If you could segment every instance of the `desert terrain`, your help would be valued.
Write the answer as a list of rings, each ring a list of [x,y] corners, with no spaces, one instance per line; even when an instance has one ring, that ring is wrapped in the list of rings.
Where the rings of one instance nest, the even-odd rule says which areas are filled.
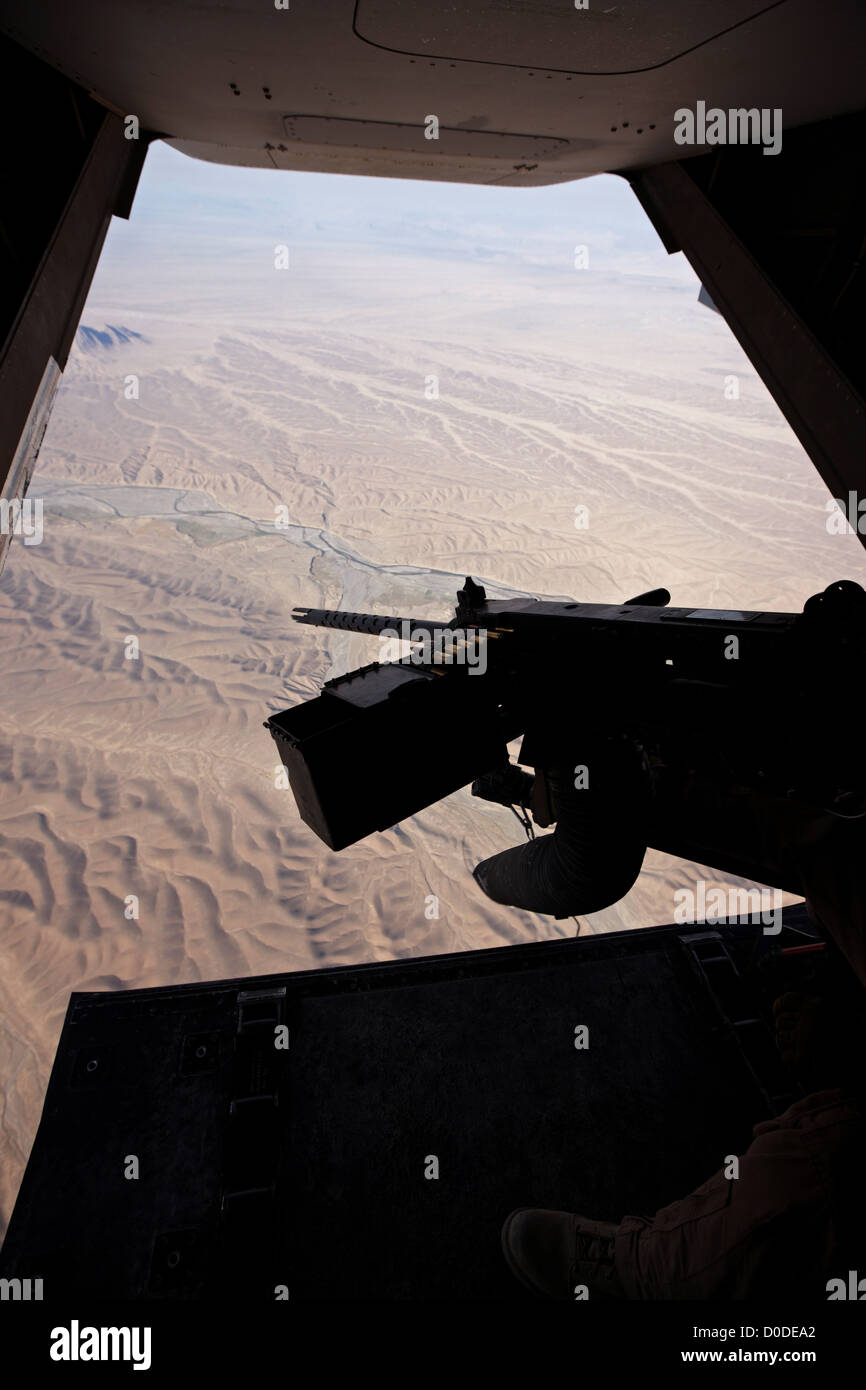
[[[0,1229],[7,1221],[32,1140],[70,991],[122,989],[478,948],[574,933],[576,925],[491,904],[473,884],[471,866],[521,837],[512,815],[460,792],[389,831],[334,855],[301,823],[262,720],[316,692],[323,679],[376,658],[376,640],[298,626],[290,618],[296,604],[445,618],[467,573],[497,596],[516,593],[610,602],[664,584],[678,605],[792,609],[835,578],[865,579],[857,538],[827,533],[824,486],[720,317],[697,303],[698,283],[681,257],[667,258],[625,186],[612,179],[595,206],[591,190],[556,190],[548,218],[542,189],[511,232],[505,190],[482,223],[460,213],[398,224],[394,189],[378,214],[357,221],[343,179],[337,206],[317,222],[315,176],[292,176],[297,204],[255,203],[252,181],[235,205],[179,154],[154,150],[131,223],[113,228],[58,397],[29,494],[44,501],[43,543],[13,544],[0,587],[5,659],[0,677],[0,863]],[[671,921],[676,889],[714,872],[652,853],[628,898],[579,924],[586,933]],[[382,756],[435,757],[421,728],[410,746]],[[627,244],[608,231],[630,217],[636,230]],[[574,245],[589,244],[589,268],[575,268]],[[290,264],[276,269],[275,247],[286,242]]]

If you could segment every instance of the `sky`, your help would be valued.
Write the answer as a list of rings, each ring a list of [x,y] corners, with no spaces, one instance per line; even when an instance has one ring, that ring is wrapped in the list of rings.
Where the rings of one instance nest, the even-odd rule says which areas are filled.
[[[314,246],[338,243],[346,247],[480,260],[494,259],[523,269],[572,267],[576,245],[586,245],[597,270],[693,278],[682,256],[669,257],[627,183],[616,175],[602,175],[566,184],[524,189],[238,168],[194,160],[159,141],[149,149],[130,222],[113,221],[103,272],[117,259],[156,255],[169,239],[174,253],[202,258],[224,254],[227,247],[264,240]]]

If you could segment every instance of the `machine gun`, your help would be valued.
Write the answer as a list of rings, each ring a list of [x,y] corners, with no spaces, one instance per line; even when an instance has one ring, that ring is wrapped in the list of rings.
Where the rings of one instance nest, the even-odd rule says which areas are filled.
[[[662,588],[615,605],[523,599],[488,600],[482,587],[467,577],[452,621],[438,622],[297,607],[292,616],[301,623],[377,636],[392,642],[391,657],[326,682],[319,696],[269,717],[265,724],[275,740],[302,818],[334,851],[394,825],[482,776],[508,764],[507,743],[523,734],[519,762],[537,768],[563,763],[588,731],[626,736],[664,762],[769,793],[798,798],[811,806],[860,815],[866,806],[866,747],[860,733],[866,648],[866,593],[859,584],[841,580],[807,601],[801,614],[669,607],[670,594]]]

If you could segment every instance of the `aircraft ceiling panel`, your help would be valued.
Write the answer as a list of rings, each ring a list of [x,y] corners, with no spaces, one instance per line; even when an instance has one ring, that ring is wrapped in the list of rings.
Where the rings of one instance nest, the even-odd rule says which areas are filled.
[[[367,42],[397,52],[442,60],[452,59],[590,74],[620,74],[641,72],[662,65],[729,30],[750,17],[776,7],[778,0],[769,4],[756,0],[727,0],[721,7],[717,0],[669,0],[663,6],[643,0],[592,0],[588,7],[577,9],[572,0],[526,0],[508,6],[488,0],[467,0],[445,5],[423,0],[358,0],[354,31]]]
[[[418,123],[379,122],[353,119],[302,115],[284,116],[284,130],[289,139],[317,146],[366,150],[390,150],[396,153],[409,153],[417,157],[424,130]],[[525,134],[438,125],[436,132],[436,150],[444,154],[465,158],[524,160],[529,161],[549,157],[568,149],[572,142],[551,137],[542,137]],[[582,141],[580,145],[592,148],[592,142]]]
[[[704,152],[675,142],[675,112],[701,98],[709,106],[782,108],[784,129],[860,109],[866,104],[862,58],[866,40],[866,4],[861,0],[834,0],[817,13],[813,0],[723,0],[592,0],[585,11],[567,0],[287,0],[288,10],[269,0],[18,0],[0,0],[0,30],[69,77],[119,115],[136,114],[143,129],[160,134],[188,155],[226,164],[533,186],[609,171],[630,171]],[[426,139],[424,122],[430,113],[439,120],[441,139]]]
[[[310,143],[370,149],[391,148],[417,152],[419,136],[419,123],[400,123],[302,115],[285,116],[283,122],[286,134],[291,138]],[[459,154],[471,156],[503,152],[509,157],[533,154],[537,157],[555,153],[558,147],[570,143],[551,137],[541,137],[524,134],[439,125],[435,134],[442,147]]]
[[[555,162],[515,157],[505,161],[487,152],[457,153],[438,148],[432,143],[419,141],[415,149],[365,147],[359,144],[307,144],[285,140],[277,144],[269,143],[264,150],[222,147],[214,144],[172,140],[166,142],[188,156],[207,162],[246,167],[357,175],[521,187],[544,185],[556,181],[573,181],[588,175],[572,168],[556,172]],[[567,152],[575,142],[563,142],[563,147]]]

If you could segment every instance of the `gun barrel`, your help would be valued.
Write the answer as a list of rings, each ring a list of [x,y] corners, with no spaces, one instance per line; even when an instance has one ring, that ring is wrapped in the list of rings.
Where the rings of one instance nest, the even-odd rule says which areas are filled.
[[[451,630],[453,625],[446,622],[330,610],[298,607],[293,610],[293,618],[296,622],[328,628],[370,634],[395,636],[403,640],[411,640],[405,635],[417,631],[432,634]]]

